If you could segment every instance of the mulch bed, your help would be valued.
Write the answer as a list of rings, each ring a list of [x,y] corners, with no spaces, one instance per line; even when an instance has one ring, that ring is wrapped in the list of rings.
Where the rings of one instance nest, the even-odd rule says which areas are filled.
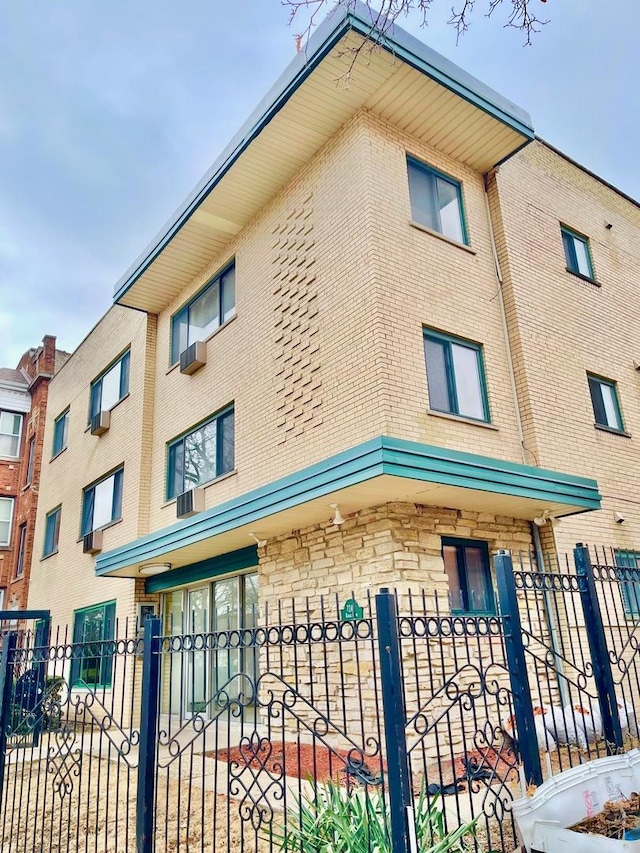
[[[288,741],[284,742],[267,742],[260,745],[256,750],[247,744],[204,754],[208,757],[227,762],[236,762],[241,766],[251,767],[254,771],[264,769],[277,776],[283,773],[287,776],[305,779],[310,777],[320,782],[329,780],[344,781],[346,776],[346,763],[349,756],[349,750],[339,749],[330,749],[322,745]],[[374,777],[380,774],[379,759],[373,758],[366,763],[365,769]],[[358,756],[351,753],[353,759]],[[357,773],[353,778],[358,779]]]
[[[594,816],[586,818],[570,828],[574,832],[597,834],[613,839],[622,840],[626,831],[640,828],[640,794],[632,793],[629,799],[605,803],[603,810]]]

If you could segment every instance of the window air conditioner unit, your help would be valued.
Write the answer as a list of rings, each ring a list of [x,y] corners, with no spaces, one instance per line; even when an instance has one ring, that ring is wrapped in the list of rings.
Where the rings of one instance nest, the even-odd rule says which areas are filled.
[[[92,435],[100,436],[107,432],[110,427],[110,411],[100,411],[91,418],[90,429]]]
[[[103,530],[95,530],[83,536],[83,553],[96,554],[102,550],[103,538]]]
[[[177,496],[177,518],[186,518],[204,510],[205,506],[204,496],[204,490],[201,488],[194,488],[183,493]]]
[[[206,346],[205,342],[199,341],[193,343],[182,352],[180,356],[180,371],[182,374],[191,375],[206,364]]]

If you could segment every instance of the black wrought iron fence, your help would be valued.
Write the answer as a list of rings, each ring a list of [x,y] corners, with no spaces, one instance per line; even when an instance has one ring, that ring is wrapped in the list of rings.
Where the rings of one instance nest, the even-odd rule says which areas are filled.
[[[434,841],[472,823],[472,830],[454,843],[466,851],[511,851],[517,843],[510,805],[528,785],[592,757],[625,748],[638,735],[635,711],[640,691],[637,632],[640,619],[640,571],[627,556],[591,552],[580,546],[569,564],[538,566],[532,556],[501,553],[494,559],[499,606],[495,615],[452,614],[448,601],[430,591],[400,594],[386,590],[342,607],[336,598],[304,598],[267,607],[245,629],[198,632],[148,619],[142,640],[134,626],[120,626],[119,640],[70,644],[64,634],[47,643],[42,635],[6,634],[0,661],[0,845],[5,853],[52,851],[107,853],[204,853],[208,851],[327,851],[326,838],[346,830],[362,850],[409,853],[412,839]]]

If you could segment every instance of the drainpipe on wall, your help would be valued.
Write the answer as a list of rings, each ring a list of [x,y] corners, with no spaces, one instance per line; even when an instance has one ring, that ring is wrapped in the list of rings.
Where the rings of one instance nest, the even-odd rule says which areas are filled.
[[[522,460],[523,464],[527,464],[524,434],[519,405],[513,360],[503,296],[503,279],[496,247],[494,231],[488,196],[488,173],[483,176],[484,180],[484,198],[491,245],[498,287],[498,300],[507,358],[508,370],[514,406]],[[568,703],[568,697],[566,683],[562,667],[562,659],[559,651],[558,632],[556,622],[553,616],[550,592],[544,589],[543,596],[545,616],[549,630],[551,651],[554,657],[556,676],[561,702],[563,707]],[[534,523],[530,522],[537,563],[541,572],[545,571],[544,557],[538,527]]]
[[[503,280],[496,247],[494,231],[488,197],[488,173],[483,176],[485,207],[496,276],[498,284],[498,300],[507,358],[508,370],[515,412],[517,429],[521,452],[522,462],[527,464],[523,429],[519,405],[513,361],[503,296]]]
[[[550,590],[544,589],[543,594],[545,617],[549,629],[550,645],[554,660],[554,666],[562,708],[570,702],[570,698],[568,694],[566,681],[563,670],[562,658],[558,649],[560,648],[557,625],[553,613]],[[545,564],[539,530],[535,522],[530,522],[536,557],[540,572],[545,573]]]

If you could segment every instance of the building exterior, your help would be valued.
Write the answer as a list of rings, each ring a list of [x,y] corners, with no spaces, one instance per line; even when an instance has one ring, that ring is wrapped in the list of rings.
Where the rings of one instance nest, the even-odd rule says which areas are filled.
[[[0,369],[0,609],[22,609],[26,606],[33,547],[47,405],[48,385],[56,371],[69,355],[55,348],[56,337],[45,336],[40,347],[28,350],[22,357],[15,369],[6,368]]]
[[[635,245],[640,226],[639,206],[535,137],[529,116],[397,28],[374,51],[352,53],[371,33],[365,9],[332,16],[299,55],[165,230],[117,284],[113,305],[51,383],[44,445],[49,461],[42,476],[29,606],[51,608],[55,622],[70,625],[75,640],[114,636],[116,619],[134,619],[151,606],[166,617],[168,629],[196,631],[252,626],[264,608],[290,598],[335,593],[342,601],[379,586],[426,587],[460,614],[495,613],[490,556],[498,549],[568,549],[578,540],[596,540],[628,554],[640,540],[640,516],[629,471],[640,471],[633,436],[640,414],[633,336]],[[211,666],[200,683],[200,703],[222,676]],[[104,683],[101,674],[82,670],[77,679]],[[349,72],[349,86],[335,83]]]

